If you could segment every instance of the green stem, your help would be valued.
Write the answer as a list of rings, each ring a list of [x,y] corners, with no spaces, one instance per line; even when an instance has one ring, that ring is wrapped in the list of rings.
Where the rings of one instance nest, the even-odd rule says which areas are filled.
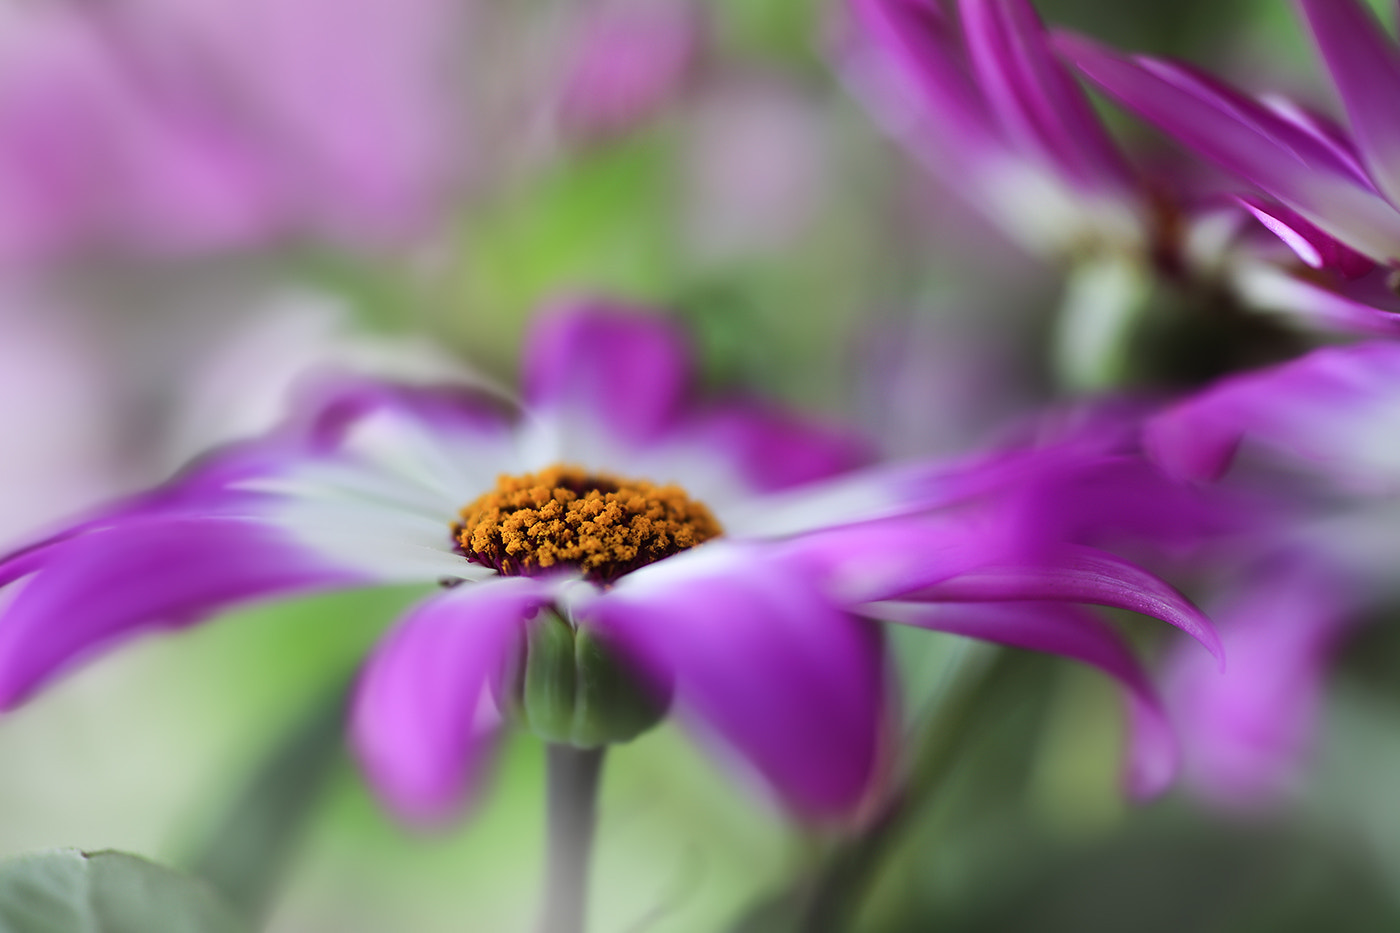
[[[548,844],[546,879],[543,895],[544,909],[539,928],[540,933],[583,933],[585,925],[587,885],[597,818],[597,796],[605,748],[583,749],[552,743],[547,748],[547,798]]]

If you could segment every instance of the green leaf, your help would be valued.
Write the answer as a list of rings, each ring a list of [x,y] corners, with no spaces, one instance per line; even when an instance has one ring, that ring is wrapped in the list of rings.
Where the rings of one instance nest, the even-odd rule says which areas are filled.
[[[247,929],[206,883],[131,855],[114,852],[84,853],[77,850],[62,849],[28,855],[0,862],[0,933],[247,933]]]

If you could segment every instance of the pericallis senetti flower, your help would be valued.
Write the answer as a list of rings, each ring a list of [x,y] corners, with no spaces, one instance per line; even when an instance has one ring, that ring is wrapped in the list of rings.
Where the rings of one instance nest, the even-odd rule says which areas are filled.
[[[1139,730],[1129,778],[1138,792],[1157,790],[1172,776],[1174,748],[1142,671],[1114,631],[1071,603],[1100,603],[1158,616],[1214,647],[1214,632],[1198,611],[1160,580],[1102,550],[1021,537],[1028,513],[1022,478],[1074,468],[1074,451],[1021,451],[968,460],[852,470],[860,451],[850,440],[753,405],[696,403],[689,398],[686,346],[664,320],[581,304],[539,320],[524,360],[524,409],[474,386],[407,386],[352,377],[322,388],[307,409],[266,437],[221,449],[166,485],[10,556],[0,563],[0,709],[15,706],[79,658],[141,629],[182,626],[227,605],[256,598],[394,582],[439,582],[445,588],[413,607],[368,659],[353,697],[351,742],[372,784],[399,815],[419,823],[448,817],[475,791],[503,721],[523,722],[551,742],[587,747],[624,740],[653,724],[667,708],[749,764],[799,816],[822,817],[850,812],[872,788],[887,691],[879,630],[869,616],[1063,654],[1101,667],[1126,685]]]
[[[1351,331],[1395,334],[1399,309],[1391,273],[1400,263],[1400,110],[1394,105],[1400,92],[1400,49],[1358,0],[1297,0],[1348,114],[1350,132],[1290,100],[1274,95],[1255,99],[1188,65],[1142,56],[1125,56],[1076,35],[1057,36],[1058,48],[1090,78],[1132,110],[1252,187],[1239,195],[1239,203],[1282,240],[1303,263],[1317,271],[1297,276],[1273,264],[1253,263],[1241,268],[1236,286],[1251,303],[1302,312],[1316,320]]]

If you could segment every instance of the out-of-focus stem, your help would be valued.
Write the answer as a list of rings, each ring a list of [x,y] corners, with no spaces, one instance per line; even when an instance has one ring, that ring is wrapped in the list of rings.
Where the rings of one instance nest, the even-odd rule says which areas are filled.
[[[547,749],[547,804],[548,838],[547,866],[543,896],[544,907],[539,927],[540,933],[583,933],[585,928],[586,898],[597,813],[597,797],[605,748],[581,749],[553,743]]]

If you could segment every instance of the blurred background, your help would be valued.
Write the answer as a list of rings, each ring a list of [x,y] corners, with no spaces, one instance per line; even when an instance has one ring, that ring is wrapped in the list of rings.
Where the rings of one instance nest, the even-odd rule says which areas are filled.
[[[1067,272],[1057,259],[1025,249],[885,136],[842,78],[843,9],[817,0],[545,0],[507,4],[453,0],[32,0],[0,9],[0,543],[13,545],[104,498],[158,482],[199,450],[271,424],[283,393],[307,367],[346,362],[414,376],[472,370],[511,383],[529,313],[560,294],[612,294],[679,317],[695,337],[711,391],[760,393],[827,420],[859,424],[889,456],[969,450],[1063,395],[1046,350]],[[123,849],[178,867],[218,871],[268,895],[272,931],[525,930],[532,924],[544,836],[542,746],[527,735],[511,738],[492,790],[470,822],[427,836],[394,825],[339,749],[336,703],[367,649],[418,590],[341,594],[237,612],[184,632],[146,637],[90,663],[0,722],[0,856],[56,846]],[[1376,622],[1347,643],[1328,682],[1317,739],[1280,791],[1259,807],[1225,807],[1186,786],[1149,805],[1128,804],[1117,787],[1123,727],[1114,690],[1097,672],[1014,652],[984,661],[1009,670],[994,701],[981,706],[936,795],[883,857],[854,930],[1372,930],[1400,923],[1400,629],[1378,608]],[[765,930],[761,907],[831,841],[792,829],[769,802],[734,782],[668,724],[611,755],[605,780],[590,929],[601,931]],[[1333,106],[1290,5],[1273,0],[1038,0],[1043,18],[1128,49],[1186,57],[1252,87],[1276,87]],[[953,637],[891,633],[909,711],[934,703],[971,649]],[[1161,138],[1105,110],[1120,139],[1150,162],[1179,158]]]

